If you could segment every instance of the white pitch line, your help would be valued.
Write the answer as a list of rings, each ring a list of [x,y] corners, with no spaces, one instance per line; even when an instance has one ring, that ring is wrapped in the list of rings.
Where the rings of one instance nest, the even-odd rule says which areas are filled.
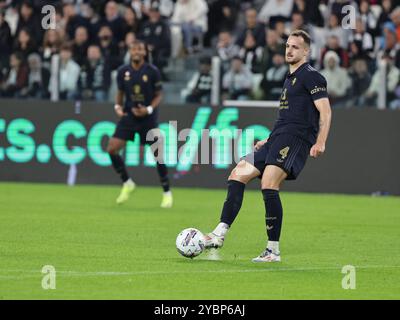
[[[267,272],[295,272],[314,271],[318,271],[341,270],[341,265],[336,267],[320,267],[298,268],[286,268],[260,269],[225,270],[227,269],[215,270],[209,270],[165,271],[144,271],[122,272],[107,271],[95,272],[64,271],[56,271],[58,275],[73,277],[108,276],[124,276],[157,275],[180,274],[187,274],[195,272],[196,274],[201,273],[260,273]],[[39,277],[44,275],[40,271],[28,270],[5,270],[0,270],[3,275],[0,274],[0,279],[15,279]],[[370,265],[364,266],[355,266],[356,269],[399,269],[400,266]],[[25,273],[22,275],[4,275],[4,273]]]

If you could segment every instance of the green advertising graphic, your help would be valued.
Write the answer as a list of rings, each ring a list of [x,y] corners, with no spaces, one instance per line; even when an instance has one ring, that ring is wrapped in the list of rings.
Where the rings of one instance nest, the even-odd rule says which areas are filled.
[[[225,169],[235,161],[251,151],[255,140],[264,139],[271,133],[267,127],[260,125],[251,125],[240,130],[234,123],[239,120],[239,108],[229,108],[221,109],[217,115],[215,123],[208,126],[213,109],[206,106],[198,108],[195,115],[190,128],[178,130],[178,125],[176,121],[164,122],[159,126],[162,137],[163,157],[167,166],[175,168],[179,171],[190,171],[193,164],[204,163],[209,157],[206,153],[211,152],[211,164],[217,169]],[[105,149],[106,142],[115,130],[115,123],[108,121],[99,121],[89,127],[77,119],[65,119],[57,124],[52,134],[49,145],[36,141],[33,137],[36,131],[42,125],[25,118],[18,118],[7,121],[0,118],[0,133],[9,146],[0,146],[0,161],[6,160],[17,163],[27,163],[34,161],[45,165],[54,159],[64,165],[77,165],[86,159],[90,159],[95,165],[103,167],[112,165],[110,159]],[[138,135],[133,142],[128,142],[125,154],[127,166],[133,167],[142,165],[146,167],[154,167],[156,162],[149,146],[145,146],[144,152],[142,156]]]

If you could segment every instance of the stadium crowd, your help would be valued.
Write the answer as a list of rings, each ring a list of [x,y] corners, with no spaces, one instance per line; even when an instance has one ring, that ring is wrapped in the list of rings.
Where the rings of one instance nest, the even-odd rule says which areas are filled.
[[[168,66],[170,58],[199,57],[200,67],[187,88],[186,102],[209,102],[212,83],[211,70],[211,55],[219,56],[221,61],[223,97],[231,99],[254,99],[279,100],[282,85],[288,71],[285,61],[285,41],[292,30],[301,29],[308,31],[314,40],[311,50],[310,63],[322,72],[328,82],[328,92],[334,107],[375,106],[385,76],[388,104],[392,108],[400,108],[400,7],[395,0],[361,0],[357,1],[337,0],[259,0],[249,1],[227,0],[94,0],[60,0],[51,2],[55,9],[55,28],[44,28],[42,8],[50,2],[41,0],[0,0],[0,97],[35,98],[48,99],[56,89],[60,99],[84,99],[100,101],[108,101],[113,72],[123,63],[129,61],[129,45],[136,39],[144,40],[148,44],[149,60],[161,69],[164,81],[172,81],[163,70]],[[348,12],[341,9],[350,4],[355,10],[355,22],[351,29],[343,27],[343,22],[348,20]],[[381,64],[386,63],[386,74],[382,74]]]

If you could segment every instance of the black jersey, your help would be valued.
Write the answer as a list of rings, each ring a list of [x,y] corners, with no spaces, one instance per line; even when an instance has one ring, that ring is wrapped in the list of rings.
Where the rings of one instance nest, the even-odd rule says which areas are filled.
[[[285,81],[280,100],[279,115],[271,135],[272,136],[284,133],[297,136],[311,144],[315,144],[319,128],[319,112],[313,102],[319,99],[328,97],[327,92],[327,83],[325,78],[316,70],[307,63],[303,63],[294,73],[288,75]]]
[[[152,114],[142,118],[137,118],[132,114],[131,108],[139,106],[137,105],[149,106],[157,93],[162,90],[161,78],[159,70],[153,65],[145,62],[137,71],[130,65],[124,65],[118,69],[117,80],[118,89],[125,93],[124,111],[137,120],[157,120],[157,107]]]

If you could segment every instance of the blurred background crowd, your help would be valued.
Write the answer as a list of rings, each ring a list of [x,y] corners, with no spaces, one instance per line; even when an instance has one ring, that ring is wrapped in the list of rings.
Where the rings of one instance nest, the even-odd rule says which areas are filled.
[[[217,80],[221,98],[231,100],[279,100],[282,86],[288,70],[285,60],[285,40],[293,29],[304,29],[314,38],[309,62],[327,78],[329,95],[334,107],[377,107],[380,92],[384,89],[387,107],[400,109],[400,3],[395,0],[361,0],[357,1],[335,0],[261,0],[248,1],[226,0],[117,0],[113,1],[99,0],[90,1],[82,0],[45,1],[39,0],[0,0],[0,97],[111,101],[115,91],[115,73],[120,65],[130,61],[128,46],[137,38],[147,42],[148,60],[160,69],[164,81],[165,103],[210,103],[213,86]],[[55,25],[50,29],[43,26],[43,7],[50,4],[55,8]],[[347,10],[349,5],[354,9],[355,19],[350,21]],[[217,65],[220,70],[216,74],[213,69]],[[215,57],[219,63],[214,65]]]

